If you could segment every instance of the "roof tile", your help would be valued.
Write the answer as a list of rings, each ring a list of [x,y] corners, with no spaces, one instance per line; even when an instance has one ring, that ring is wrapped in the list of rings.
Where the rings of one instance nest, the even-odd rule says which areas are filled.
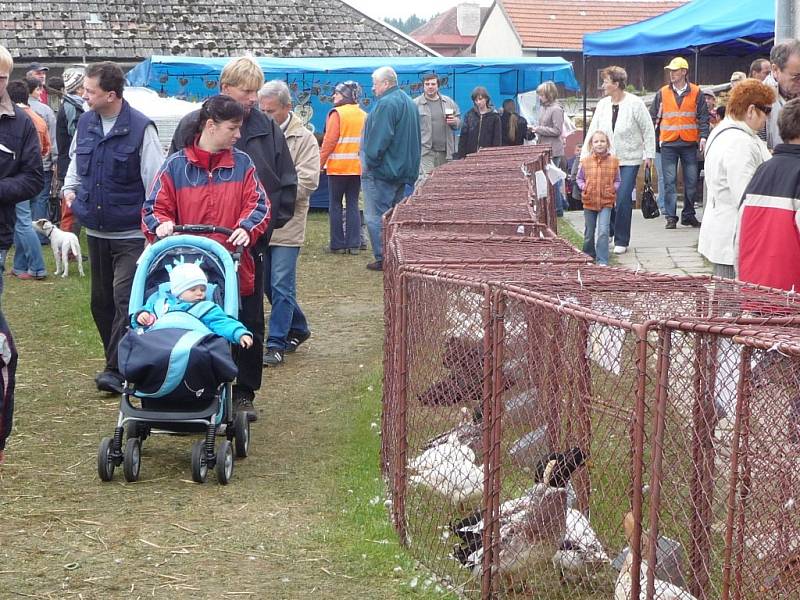
[[[653,17],[683,5],[688,0],[498,0],[520,37],[524,48],[569,49],[582,49],[583,35],[623,26]]]
[[[0,2],[0,29],[4,43],[14,57],[32,58],[143,59],[153,54],[209,56],[240,55],[247,51],[263,56],[384,56],[389,55],[428,56],[428,52],[415,42],[396,33],[382,23],[369,18],[340,0],[153,0],[102,2],[76,0],[61,4],[48,0],[33,0],[25,2]],[[90,14],[95,14],[101,23],[88,23]]]

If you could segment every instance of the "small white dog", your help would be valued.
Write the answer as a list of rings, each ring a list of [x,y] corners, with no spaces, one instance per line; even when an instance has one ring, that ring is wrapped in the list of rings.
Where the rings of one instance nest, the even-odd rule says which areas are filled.
[[[69,258],[70,254],[76,258],[78,268],[80,276],[84,276],[82,256],[81,248],[77,236],[70,232],[63,231],[47,219],[39,219],[33,222],[34,229],[49,238],[54,256],[56,268],[54,275],[59,275],[60,271],[63,278],[68,276],[68,270]]]

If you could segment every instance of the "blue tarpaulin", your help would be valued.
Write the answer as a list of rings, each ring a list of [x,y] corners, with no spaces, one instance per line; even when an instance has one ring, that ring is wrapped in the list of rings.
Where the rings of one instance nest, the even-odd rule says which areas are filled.
[[[695,52],[705,55],[747,55],[770,43],[774,36],[775,16],[775,2],[771,0],[692,0],[691,2],[653,18],[623,27],[585,35],[583,39],[583,54],[589,56],[632,56],[644,54]]]
[[[364,89],[361,105],[367,112],[371,104],[371,73],[380,66],[389,65],[397,71],[400,86],[413,97],[422,94],[421,75],[430,71],[440,75],[442,92],[454,98],[464,113],[471,106],[470,93],[477,84],[485,86],[497,106],[505,98],[534,89],[543,81],[552,80],[570,90],[580,89],[570,62],[558,57],[537,57],[512,59],[461,57],[392,57],[270,58],[254,57],[268,79],[284,79],[290,87],[295,107],[316,130],[322,131],[327,113],[332,107],[333,88],[339,82],[351,79],[359,82]],[[218,77],[229,58],[153,56],[129,71],[127,77],[129,85],[148,87],[163,95],[194,101],[219,93]]]

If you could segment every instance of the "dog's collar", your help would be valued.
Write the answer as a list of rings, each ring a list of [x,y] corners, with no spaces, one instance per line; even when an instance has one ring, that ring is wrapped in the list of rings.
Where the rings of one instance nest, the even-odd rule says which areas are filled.
[[[55,228],[55,226],[53,226],[47,233],[46,237],[49,239],[50,239],[53,232]]]

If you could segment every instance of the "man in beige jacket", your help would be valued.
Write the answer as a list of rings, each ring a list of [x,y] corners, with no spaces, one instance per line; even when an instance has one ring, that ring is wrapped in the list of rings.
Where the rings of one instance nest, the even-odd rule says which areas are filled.
[[[278,366],[282,364],[286,353],[294,352],[311,334],[306,319],[296,299],[296,269],[300,248],[303,244],[310,196],[318,188],[320,169],[320,152],[316,139],[292,110],[291,96],[287,85],[281,79],[266,82],[258,93],[260,109],[278,124],[283,132],[297,173],[298,183],[294,216],[283,228],[274,230],[264,262],[265,268],[265,292],[272,306],[270,316],[263,360],[264,366]]]

